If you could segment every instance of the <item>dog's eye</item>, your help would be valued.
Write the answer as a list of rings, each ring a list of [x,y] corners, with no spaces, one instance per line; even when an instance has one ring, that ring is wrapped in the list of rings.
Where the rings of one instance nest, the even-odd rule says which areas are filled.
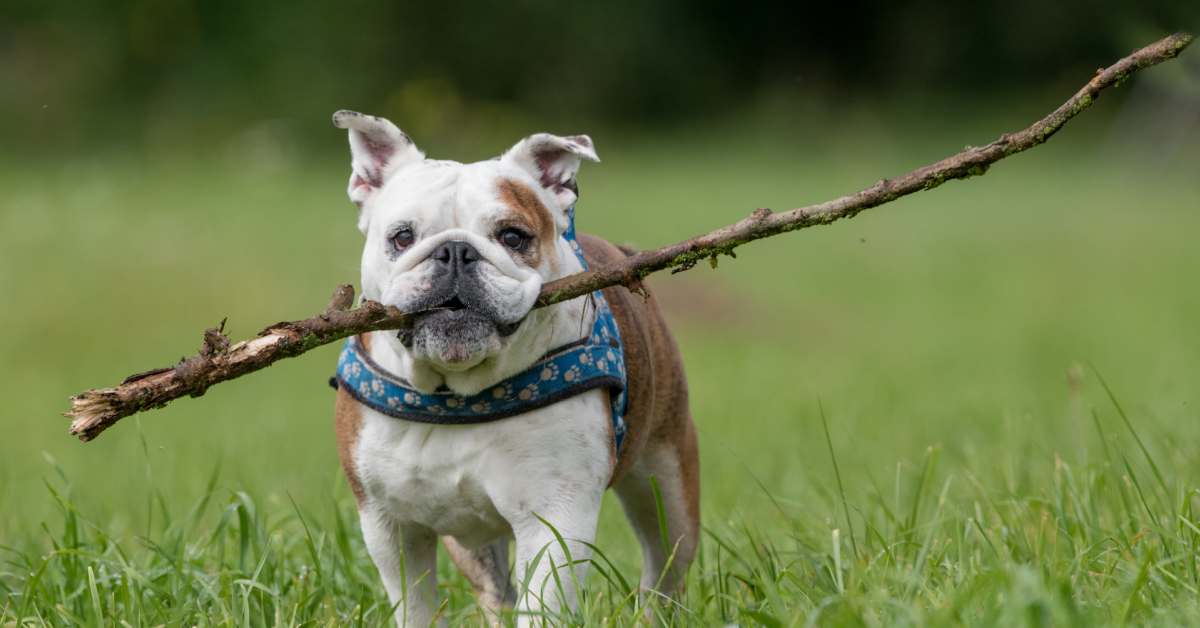
[[[397,249],[404,249],[412,245],[415,239],[415,236],[411,228],[405,227],[396,232],[392,237],[392,242]]]
[[[521,251],[526,248],[530,239],[529,235],[517,229],[509,228],[502,231],[498,234],[499,241],[505,246],[515,251]]]

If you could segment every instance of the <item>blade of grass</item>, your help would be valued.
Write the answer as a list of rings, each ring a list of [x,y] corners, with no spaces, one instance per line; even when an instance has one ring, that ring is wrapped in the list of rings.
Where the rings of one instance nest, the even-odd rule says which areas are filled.
[[[1090,368],[1096,373],[1097,378],[1120,417],[1137,444],[1148,463],[1159,485],[1165,495],[1170,495],[1165,479],[1153,457],[1132,424],[1127,414],[1103,376],[1094,364],[1089,364]]]
[[[827,446],[830,456],[846,521],[847,529],[850,538],[855,560],[859,559],[860,555],[857,543],[841,476],[839,467],[834,449],[832,444],[828,422],[821,400],[818,398],[818,407]]]
[[[655,505],[657,521],[659,529],[661,548],[664,556],[668,554],[670,550],[670,544],[669,532],[665,512],[665,508],[660,488],[657,479],[654,475],[650,475],[649,480]]]

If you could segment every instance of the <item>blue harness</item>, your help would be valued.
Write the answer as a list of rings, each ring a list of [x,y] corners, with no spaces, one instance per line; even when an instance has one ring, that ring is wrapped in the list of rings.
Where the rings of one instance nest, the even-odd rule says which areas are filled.
[[[617,324],[602,292],[598,290],[589,295],[596,311],[595,321],[587,337],[550,351],[527,369],[474,395],[463,396],[443,388],[429,394],[419,392],[403,379],[385,370],[372,360],[355,337],[347,339],[338,361],[336,383],[361,403],[381,413],[400,419],[433,424],[460,425],[491,422],[546,406],[595,388],[610,388],[612,422],[616,451],[620,451],[626,428],[624,417],[627,407],[627,380],[622,342]],[[573,207],[568,212],[568,225],[563,237],[586,270],[588,266],[575,236]]]

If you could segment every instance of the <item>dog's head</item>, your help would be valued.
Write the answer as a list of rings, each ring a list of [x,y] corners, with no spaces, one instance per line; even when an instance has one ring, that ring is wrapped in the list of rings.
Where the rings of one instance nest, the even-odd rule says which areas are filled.
[[[341,110],[333,115],[334,126],[348,130],[352,157],[348,196],[359,207],[358,226],[366,238],[361,270],[363,296],[417,315],[412,329],[398,334],[394,340],[414,358],[443,373],[465,371],[501,352],[529,314],[544,281],[571,274],[580,268],[562,235],[568,224],[567,212],[577,198],[576,174],[582,160],[599,161],[589,137],[581,135],[563,137],[542,133],[523,139],[497,159],[469,164],[428,159],[403,132],[387,119]]]

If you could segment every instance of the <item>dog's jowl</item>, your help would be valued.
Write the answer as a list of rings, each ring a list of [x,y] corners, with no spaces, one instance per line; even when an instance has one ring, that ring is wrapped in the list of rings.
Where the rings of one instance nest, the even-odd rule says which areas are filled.
[[[490,613],[514,605],[519,623],[538,623],[539,617],[575,604],[575,583],[583,583],[604,490],[615,489],[641,544],[644,559],[640,586],[672,594],[681,587],[697,544],[699,484],[696,441],[680,357],[655,301],[617,286],[545,308],[532,309],[543,283],[622,258],[624,253],[604,240],[573,231],[580,162],[599,160],[589,136],[531,135],[494,160],[468,164],[430,159],[389,120],[342,110],[334,115],[334,124],[349,131],[352,165],[348,194],[358,208],[357,225],[365,237],[361,266],[362,296],[416,314],[411,329],[368,333],[348,341],[338,362],[336,432],[343,467],[358,503],[363,538],[402,625],[427,626],[438,608],[435,565],[438,539],[475,588],[482,606]],[[653,485],[659,487],[669,538],[663,543]]]

